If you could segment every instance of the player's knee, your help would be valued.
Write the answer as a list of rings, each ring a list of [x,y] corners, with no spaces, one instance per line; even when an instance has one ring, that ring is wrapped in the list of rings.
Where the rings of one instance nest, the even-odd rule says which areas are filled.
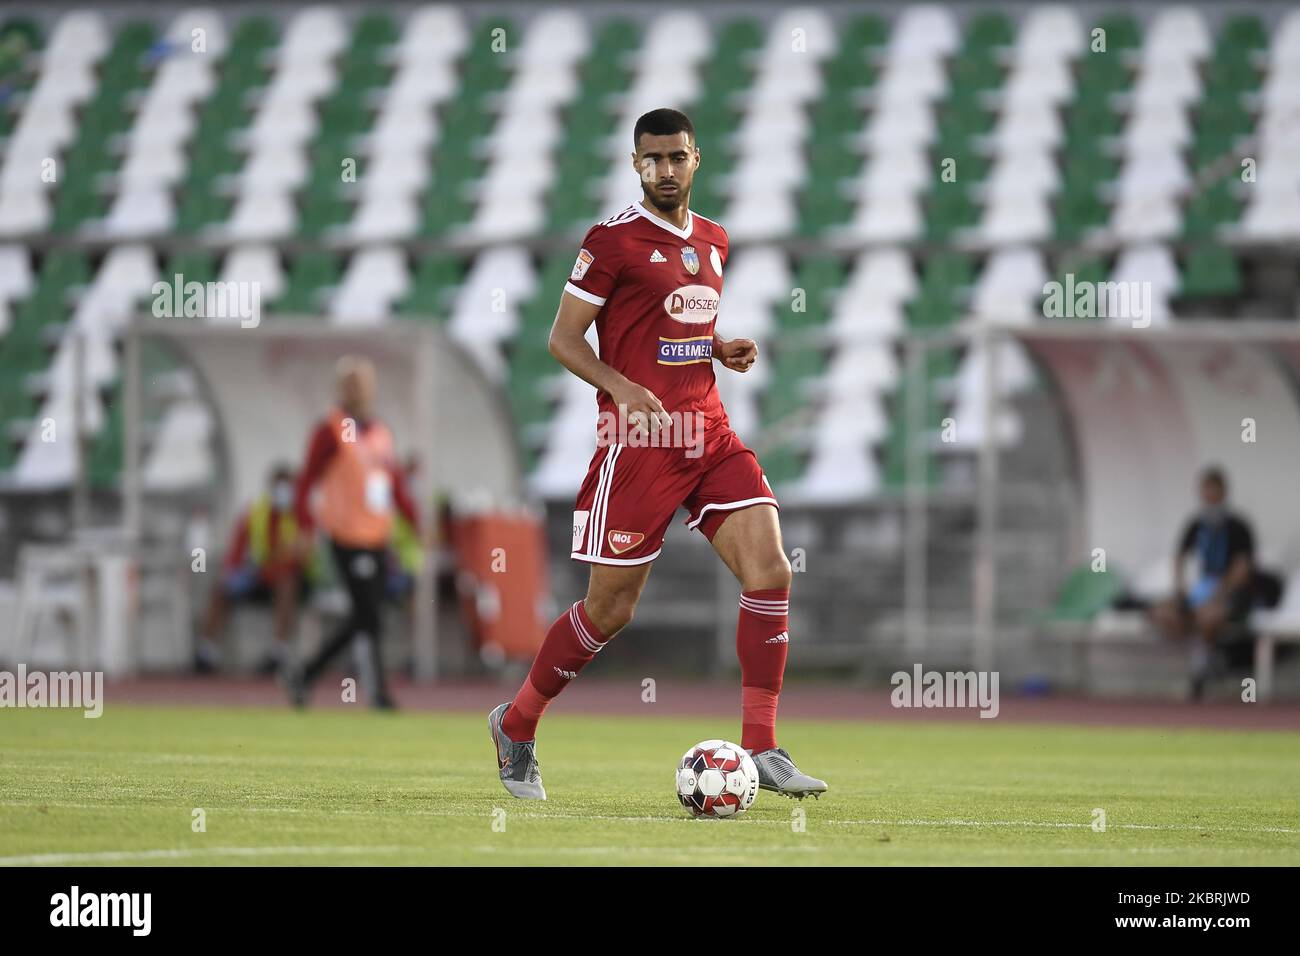
[[[792,582],[792,572],[790,562],[784,553],[775,549],[770,553],[755,557],[744,570],[743,587],[747,590],[773,589],[782,590],[789,590]]]
[[[613,636],[632,621],[635,611],[638,594],[621,591],[611,594],[587,598],[584,603],[584,608],[589,618],[607,639]]]

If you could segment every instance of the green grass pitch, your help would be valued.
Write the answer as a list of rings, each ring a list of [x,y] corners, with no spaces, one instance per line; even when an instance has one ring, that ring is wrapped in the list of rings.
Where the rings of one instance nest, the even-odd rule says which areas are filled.
[[[1300,865],[1300,734],[975,724],[783,722],[780,739],[802,765],[831,783],[827,797],[799,804],[762,791],[750,813],[733,821],[694,821],[677,805],[672,788],[674,762],[700,739],[735,734],[728,722],[706,719],[548,716],[538,747],[550,801],[519,803],[499,787],[484,715],[121,707],[94,721],[70,711],[7,711],[0,716],[0,865],[63,864],[239,865],[260,864],[843,864]],[[1094,807],[1106,811],[1105,833],[1092,829]],[[202,809],[206,832],[195,832],[195,809]]]

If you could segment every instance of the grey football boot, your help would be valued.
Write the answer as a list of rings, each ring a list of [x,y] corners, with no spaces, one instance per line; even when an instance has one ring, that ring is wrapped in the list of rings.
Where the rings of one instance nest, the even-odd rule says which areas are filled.
[[[509,701],[499,705],[491,711],[487,720],[496,750],[501,782],[508,792],[517,798],[531,800],[545,800],[546,796],[535,751],[535,741],[518,743],[511,740],[502,730],[501,721],[509,705]]]
[[[828,785],[822,780],[803,774],[795,765],[787,752],[781,748],[773,748],[759,753],[750,753],[758,769],[760,788],[802,800],[806,796],[811,795],[815,798],[828,790]]]

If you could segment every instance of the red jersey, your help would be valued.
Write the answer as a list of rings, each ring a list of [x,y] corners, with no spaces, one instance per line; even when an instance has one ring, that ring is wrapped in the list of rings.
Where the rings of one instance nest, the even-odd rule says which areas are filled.
[[[654,215],[639,202],[589,229],[564,291],[602,308],[596,320],[600,360],[656,395],[668,413],[703,413],[706,434],[713,435],[730,427],[717,390],[712,360],[712,344],[730,243],[722,226],[690,211],[683,231]],[[598,406],[601,413],[618,413],[608,393],[598,393]]]

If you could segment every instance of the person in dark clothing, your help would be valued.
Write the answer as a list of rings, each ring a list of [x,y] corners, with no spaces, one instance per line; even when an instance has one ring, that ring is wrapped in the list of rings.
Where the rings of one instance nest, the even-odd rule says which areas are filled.
[[[394,506],[418,536],[419,514],[406,488],[405,473],[398,460],[391,431],[371,413],[376,383],[374,366],[364,359],[345,357],[338,366],[338,404],[315,429],[310,440],[305,465],[298,476],[294,509],[300,527],[308,531],[318,522],[328,538],[336,566],[348,592],[351,606],[349,615],[311,661],[288,677],[288,690],[294,705],[304,706],[312,683],[338,653],[358,641],[369,654],[372,707],[390,710],[394,705],[387,691],[380,652],[383,602],[387,579],[387,552],[392,533]],[[310,500],[314,488],[320,489],[314,514]]]
[[[1220,469],[1211,466],[1202,473],[1199,483],[1200,509],[1189,521],[1179,539],[1174,559],[1175,594],[1172,598],[1157,605],[1153,611],[1156,622],[1168,636],[1180,638],[1191,637],[1191,694],[1196,699],[1202,694],[1216,643],[1229,625],[1244,622],[1250,613],[1253,601],[1251,584],[1254,570],[1254,537],[1249,524],[1227,508],[1227,479]],[[1184,568],[1189,555],[1196,558],[1196,572],[1188,588]]]

